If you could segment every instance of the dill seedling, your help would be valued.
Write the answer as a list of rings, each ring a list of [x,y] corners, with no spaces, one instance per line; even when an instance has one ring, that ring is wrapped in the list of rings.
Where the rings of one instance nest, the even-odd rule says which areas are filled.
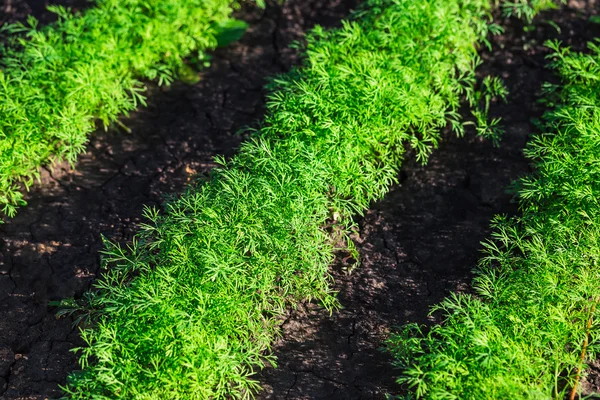
[[[335,243],[324,226],[333,219],[347,240],[354,215],[362,213],[373,200],[381,198],[396,180],[407,143],[415,149],[418,160],[425,162],[440,140],[440,131],[450,123],[457,135],[465,129],[457,111],[463,98],[485,112],[486,97],[475,93],[476,43],[484,40],[490,28],[490,6],[487,0],[367,0],[348,22],[329,32],[317,26],[308,36],[302,66],[272,80],[264,124],[229,162],[221,158],[208,180],[196,184],[164,206],[164,212],[146,209],[147,221],[133,243],[126,247],[108,244],[103,254],[104,274],[79,307],[67,300],[66,307],[90,310],[90,324],[81,332],[87,346],[79,349],[83,371],[72,374],[64,393],[75,399],[100,398],[165,399],[248,398],[260,388],[252,376],[256,370],[276,361],[268,351],[285,308],[303,299],[315,299],[331,310],[337,306],[328,269],[334,257]],[[491,94],[497,88],[493,80],[488,82]]]
[[[94,131],[97,121],[107,126],[145,102],[143,80],[156,80],[160,85],[170,83],[182,69],[184,58],[193,55],[204,60],[206,51],[239,37],[243,27],[229,19],[236,2],[224,0],[98,0],[95,7],[83,13],[74,14],[59,5],[48,8],[59,16],[58,22],[39,29],[35,19],[30,17],[25,24],[20,23],[1,26],[0,33],[9,35],[7,40],[0,45],[0,208],[6,216],[14,216],[18,206],[25,205],[22,190],[30,187],[39,176],[40,166],[64,159],[74,165],[78,155],[84,151],[90,133]]]
[[[475,295],[453,295],[431,310],[443,312],[443,323],[425,332],[420,326],[409,325],[389,340],[389,347],[402,371],[399,381],[412,389],[418,398],[441,399],[563,399],[569,393],[574,396],[586,362],[596,358],[598,347],[598,309],[600,266],[600,47],[597,42],[589,44],[590,54],[572,53],[557,42],[548,42],[553,52],[553,66],[562,80],[562,86],[547,86],[547,104],[556,104],[544,115],[541,132],[527,145],[526,154],[531,160],[536,173],[517,182],[522,216],[511,219],[497,217],[493,223],[494,231],[490,240],[484,243],[485,254],[480,263],[474,283]]]

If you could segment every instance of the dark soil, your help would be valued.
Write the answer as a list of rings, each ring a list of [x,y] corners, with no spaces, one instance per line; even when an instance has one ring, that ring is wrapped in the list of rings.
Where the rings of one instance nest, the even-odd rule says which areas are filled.
[[[52,172],[44,171],[42,182],[27,195],[29,205],[19,211],[17,217],[0,226],[0,399],[39,399],[60,396],[59,384],[64,384],[67,374],[76,368],[76,356],[69,350],[82,344],[69,318],[55,319],[56,309],[48,306],[48,302],[82,294],[96,277],[99,267],[99,252],[102,248],[101,236],[120,241],[130,240],[140,220],[143,206],[161,203],[162,194],[181,191],[192,175],[209,171],[213,167],[212,156],[219,154],[232,155],[241,140],[234,132],[262,120],[266,78],[286,70],[297,61],[296,52],[287,48],[291,41],[300,40],[304,32],[317,23],[326,26],[336,25],[349,11],[356,1],[299,0],[286,2],[285,8],[271,7],[264,11],[253,8],[244,11],[243,16],[252,26],[241,42],[215,52],[212,67],[201,74],[201,81],[194,85],[177,84],[165,89],[152,89],[148,106],[123,122],[132,130],[130,134],[113,130],[96,134],[73,171],[65,165],[58,165]],[[5,1],[0,10],[14,10],[15,14],[3,19],[22,20],[27,10],[41,10],[42,1]]]
[[[213,154],[232,155],[242,138],[234,132],[262,120],[265,78],[286,70],[297,61],[297,54],[286,46],[317,22],[326,26],[336,25],[359,0],[288,0],[282,8],[248,9],[241,14],[252,26],[240,43],[215,52],[212,67],[202,73],[200,83],[150,90],[149,105],[124,122],[133,132],[96,133],[74,171],[63,164],[43,173],[43,181],[28,194],[29,205],[0,228],[0,400],[57,398],[68,373],[77,368],[75,355],[68,350],[82,344],[69,318],[57,319],[48,302],[82,294],[98,274],[102,235],[116,241],[130,241],[141,219],[142,206],[160,204],[162,194],[181,191],[192,175],[211,170]],[[586,22],[594,3],[574,4],[541,17],[558,23],[561,33],[543,21],[525,35],[519,22],[506,22],[506,33],[494,39],[494,51],[484,53],[485,66],[481,72],[503,76],[512,94],[508,104],[496,106],[496,113],[504,118],[507,134],[498,149],[471,134],[462,139],[448,136],[425,168],[407,160],[398,185],[360,219],[356,242],[361,255],[361,265],[350,274],[342,256],[333,269],[342,309],[331,316],[315,303],[298,304],[282,325],[282,337],[274,346],[280,368],[265,370],[257,375],[265,390],[258,397],[266,399],[355,399],[384,398],[386,393],[400,394],[403,389],[395,384],[389,357],[378,349],[394,325],[410,322],[429,323],[428,308],[453,291],[468,291],[472,270],[480,254],[480,242],[490,234],[489,223],[494,214],[516,212],[516,206],[504,189],[513,180],[530,171],[521,153],[530,132],[534,131],[530,118],[539,117],[541,109],[534,103],[542,82],[554,78],[544,67],[546,51],[541,45],[545,39],[558,37],[580,49],[584,41],[600,36],[600,26]],[[22,20],[30,12],[47,22],[53,19],[42,11],[44,1],[4,0],[0,3],[0,21]],[[597,390],[598,372],[588,382],[585,390]],[[62,3],[82,6],[86,2],[69,0]]]
[[[391,358],[379,349],[395,326],[413,322],[429,324],[437,320],[428,314],[430,305],[438,303],[452,292],[470,291],[471,272],[481,254],[480,242],[489,236],[491,219],[497,214],[515,214],[517,206],[505,188],[514,180],[530,171],[522,152],[529,135],[536,131],[530,119],[540,117],[542,109],[536,102],[543,82],[556,80],[552,73],[544,68],[547,51],[542,45],[546,39],[557,38],[581,51],[586,42],[600,36],[600,26],[588,22],[589,13],[595,11],[592,3],[582,3],[544,14],[539,18],[534,31],[524,34],[523,25],[517,21],[504,21],[505,34],[492,39],[493,50],[481,53],[485,64],[480,68],[482,74],[500,75],[510,90],[509,104],[495,106],[495,115],[503,117],[506,133],[499,148],[470,134],[462,140],[448,135],[426,166],[420,166],[411,161],[402,169],[401,184],[393,188],[382,201],[374,204],[364,217],[357,219],[360,228],[355,240],[362,263],[348,276],[342,256],[332,270],[343,309],[331,315],[315,303],[299,304],[297,310],[291,311],[283,324],[283,336],[274,346],[279,368],[265,370],[258,376],[264,390],[259,399],[378,399],[407,392],[393,381],[398,372],[390,366]],[[592,369],[585,389],[588,393],[599,390],[600,369]],[[560,27],[560,32],[545,21],[552,21]]]
[[[46,7],[49,5],[60,5],[71,8],[75,12],[83,10],[91,5],[90,0],[4,0],[0,0],[0,24],[16,22],[25,22],[28,16],[32,16],[39,20],[43,24],[55,21],[56,15],[47,11]]]

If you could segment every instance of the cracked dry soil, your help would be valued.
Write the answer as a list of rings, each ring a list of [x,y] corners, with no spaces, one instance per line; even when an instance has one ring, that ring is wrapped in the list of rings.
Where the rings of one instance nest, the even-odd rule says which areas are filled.
[[[215,52],[212,66],[201,73],[201,81],[194,85],[175,84],[169,88],[150,88],[149,105],[123,121],[133,132],[96,132],[74,171],[62,164],[51,171],[43,170],[43,180],[27,195],[29,203],[15,218],[0,226],[0,400],[56,398],[69,372],[77,368],[76,356],[68,350],[82,344],[70,318],[57,319],[49,301],[82,294],[98,274],[101,236],[124,242],[131,239],[141,219],[143,205],[159,205],[163,194],[181,191],[192,175],[209,172],[214,154],[232,155],[243,138],[234,132],[262,119],[266,77],[288,70],[297,60],[297,53],[286,46],[313,25],[335,26],[359,0],[289,0],[281,7],[273,5],[264,11],[249,7],[240,14],[251,26],[241,42]],[[497,213],[516,213],[516,206],[504,189],[511,181],[530,171],[521,152],[533,127],[530,120],[542,111],[535,102],[542,82],[554,78],[545,68],[543,40],[558,37],[577,48],[600,33],[598,27],[587,22],[589,14],[597,11],[591,0],[542,15],[542,19],[556,22],[561,31],[542,21],[534,31],[523,35],[520,22],[504,21],[506,33],[493,39],[494,49],[482,54],[485,62],[481,72],[503,76],[511,92],[509,103],[495,106],[496,114],[504,118],[507,135],[498,149],[470,134],[460,140],[448,135],[425,168],[408,159],[402,171],[399,185],[357,220],[359,229],[355,237],[362,264],[349,275],[342,256],[332,268],[342,308],[331,316],[315,303],[302,303],[289,313],[282,326],[282,337],[274,344],[279,367],[266,369],[257,375],[264,389],[259,399],[384,399],[387,393],[401,394],[405,389],[395,384],[389,357],[378,349],[394,325],[410,322],[432,323],[436,318],[427,316],[428,308],[453,291],[468,291],[471,274],[479,256],[480,242],[488,236],[490,219]],[[48,23],[53,18],[44,10],[45,0],[1,0],[0,22],[22,20],[30,13]],[[598,373],[588,379],[587,390],[597,390]],[[79,0],[63,0],[59,3],[82,8],[86,3]]]

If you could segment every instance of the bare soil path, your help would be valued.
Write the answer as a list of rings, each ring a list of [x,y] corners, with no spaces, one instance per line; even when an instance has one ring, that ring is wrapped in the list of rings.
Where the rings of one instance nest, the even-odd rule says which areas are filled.
[[[99,267],[99,252],[102,248],[101,234],[113,240],[129,241],[137,228],[144,205],[160,204],[162,194],[180,192],[192,175],[209,171],[212,167],[212,156],[219,154],[232,155],[242,138],[235,131],[262,120],[265,78],[286,70],[297,61],[296,52],[287,47],[293,41],[300,40],[305,31],[318,23],[325,26],[337,25],[357,2],[330,0],[296,0],[287,2],[283,8],[273,6],[264,11],[254,8],[245,9],[242,15],[252,26],[241,42],[215,52],[212,66],[202,73],[202,80],[196,85],[176,84],[169,88],[151,90],[148,107],[137,112],[124,122],[133,132],[97,132],[74,171],[64,165],[43,174],[43,181],[27,195],[28,206],[20,210],[16,218],[0,226],[0,400],[53,398],[60,395],[59,384],[64,384],[67,374],[76,368],[76,357],[69,349],[82,344],[69,318],[58,320],[48,302],[82,294],[97,275]],[[43,12],[45,1],[24,0],[4,0],[0,5],[0,21],[23,20],[29,12],[48,22],[52,18]],[[74,1],[62,1],[70,6]]]
[[[382,399],[391,394],[399,395],[406,391],[394,382],[395,371],[390,367],[391,359],[379,349],[393,326],[412,322],[431,323],[437,319],[428,316],[430,306],[438,303],[452,292],[469,292],[472,276],[471,271],[477,264],[481,249],[480,242],[488,237],[490,221],[495,214],[513,214],[518,211],[512,195],[505,190],[514,179],[531,172],[522,152],[530,133],[535,132],[531,119],[540,117],[543,108],[536,103],[543,82],[555,79],[545,67],[548,51],[542,45],[546,39],[557,38],[577,49],[583,49],[586,42],[600,36],[600,26],[588,22],[589,15],[598,11],[593,3],[584,2],[541,15],[533,31],[523,33],[523,24],[517,21],[503,21],[505,33],[493,39],[493,51],[482,51],[483,64],[480,73],[502,76],[510,91],[509,103],[495,106],[495,114],[504,118],[506,133],[499,148],[470,134],[462,140],[448,135],[426,166],[422,167],[409,160],[402,170],[401,183],[357,221],[360,227],[355,239],[362,264],[348,276],[342,256],[333,270],[343,309],[330,316],[324,309],[313,303],[298,304],[298,309],[290,312],[283,325],[283,334],[274,347],[279,367],[266,369],[258,375],[265,390],[258,399]],[[587,391],[598,391],[599,369],[594,369],[588,380]],[[559,31],[547,21],[556,22]]]

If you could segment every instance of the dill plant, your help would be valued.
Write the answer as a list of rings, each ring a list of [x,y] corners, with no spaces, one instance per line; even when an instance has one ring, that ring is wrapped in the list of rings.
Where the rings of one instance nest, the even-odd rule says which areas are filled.
[[[514,1],[506,1],[502,2],[501,7],[504,15],[509,17],[514,16],[527,22],[530,23],[539,12],[551,9],[556,9],[560,3],[566,4],[566,0],[516,0]]]
[[[570,393],[573,399],[586,362],[598,356],[598,302],[600,298],[600,163],[600,49],[597,42],[589,44],[589,54],[573,53],[556,42],[549,42],[554,61],[552,65],[562,80],[562,86],[546,86],[546,101],[550,108],[544,116],[540,133],[527,146],[526,153],[536,171],[517,183],[522,216],[511,219],[496,217],[492,238],[484,244],[485,254],[479,265],[473,285],[476,295],[453,295],[432,309],[443,313],[443,322],[429,329],[407,324],[388,344],[402,373],[398,381],[409,386],[417,398],[446,399],[562,399]]]
[[[248,398],[260,388],[252,376],[256,370],[276,361],[269,352],[280,318],[287,307],[302,299],[316,299],[331,311],[337,304],[328,271],[338,240],[326,228],[333,223],[351,247],[348,231],[352,228],[352,216],[363,212],[373,200],[381,198],[396,180],[406,146],[414,147],[417,158],[424,162],[440,140],[440,131],[449,123],[458,135],[464,130],[457,108],[465,97],[478,112],[485,111],[490,95],[476,95],[474,70],[479,62],[475,46],[488,35],[490,6],[487,0],[367,0],[341,28],[328,31],[318,27],[308,34],[302,65],[271,81],[264,124],[229,162],[221,158],[210,176],[164,204],[164,210],[146,209],[147,222],[131,244],[123,246],[107,242],[103,257],[103,276],[81,301],[65,300],[63,312],[83,311],[89,319],[81,331],[87,346],[79,349],[82,371],[72,373],[64,390],[73,399],[97,398],[164,399]],[[504,94],[492,78],[484,86]],[[495,134],[494,123],[480,133]]]
[[[38,29],[35,18],[29,18],[26,24],[21,23],[2,26],[0,32],[9,36],[0,44],[0,207],[6,216],[14,216],[18,206],[25,205],[21,189],[30,187],[39,175],[40,166],[58,160],[68,160],[73,166],[78,155],[84,151],[90,133],[95,129],[96,121],[100,121],[105,127],[145,102],[143,80],[157,80],[160,84],[169,83],[183,64],[183,58],[192,55],[201,60],[207,59],[205,52],[217,46],[219,35],[230,20],[230,14],[236,3],[228,0],[98,0],[95,7],[77,15],[60,6],[48,7],[59,16],[58,22]]]

